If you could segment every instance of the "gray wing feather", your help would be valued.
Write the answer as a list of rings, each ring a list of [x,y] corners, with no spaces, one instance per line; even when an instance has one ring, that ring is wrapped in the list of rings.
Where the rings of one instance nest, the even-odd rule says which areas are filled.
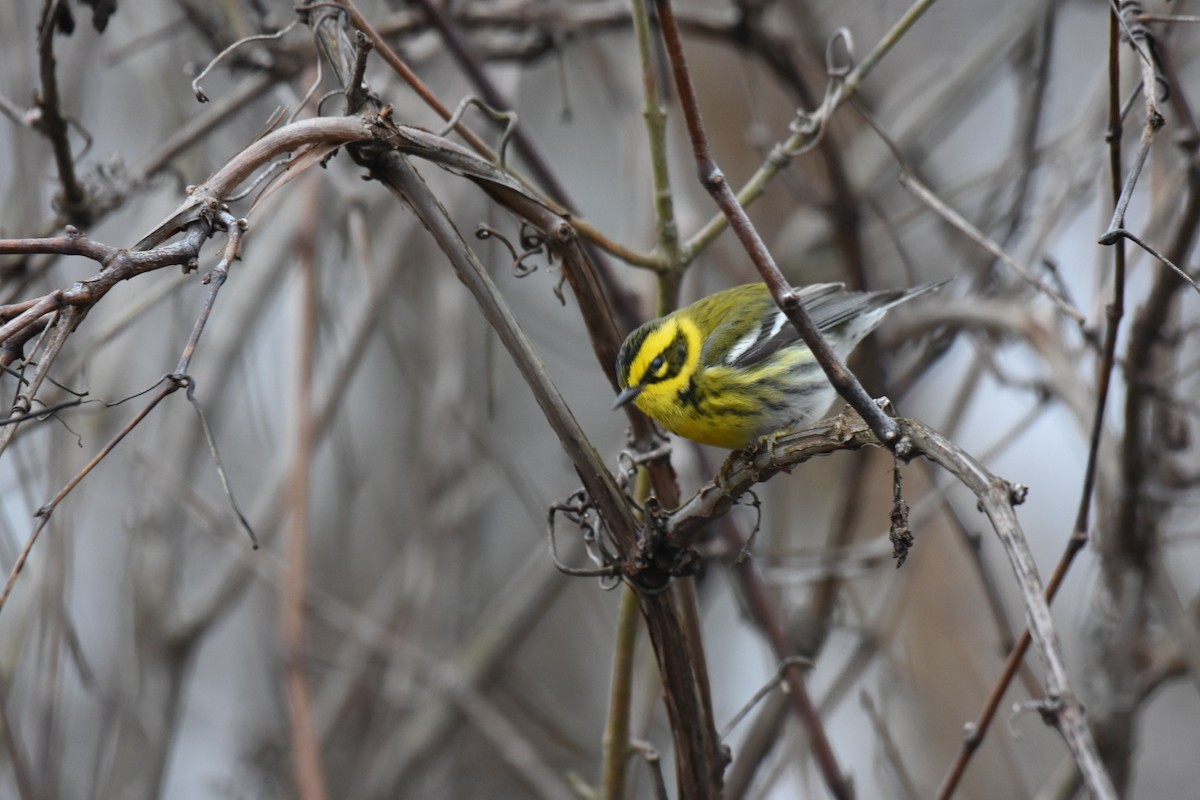
[[[841,283],[816,284],[796,289],[806,311],[817,328],[826,336],[835,331],[843,335],[830,342],[836,351],[846,353],[880,323],[887,310],[894,306],[942,285],[944,281],[908,290],[891,290],[872,292],[847,292]],[[772,335],[764,335],[772,326],[764,325],[757,340],[741,350],[729,364],[735,367],[747,367],[761,362],[782,348],[802,341],[794,326],[789,323],[775,329]],[[855,324],[838,331],[851,320],[855,320]]]

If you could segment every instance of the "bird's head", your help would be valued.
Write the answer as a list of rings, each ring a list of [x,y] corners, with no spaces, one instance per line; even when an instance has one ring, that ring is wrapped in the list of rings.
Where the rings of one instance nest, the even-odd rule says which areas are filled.
[[[703,341],[701,333],[697,326],[689,320],[672,315],[646,323],[631,333],[622,345],[617,357],[617,377],[622,390],[615,399],[614,408],[633,402],[653,416],[650,408],[667,399],[689,383],[699,364]]]

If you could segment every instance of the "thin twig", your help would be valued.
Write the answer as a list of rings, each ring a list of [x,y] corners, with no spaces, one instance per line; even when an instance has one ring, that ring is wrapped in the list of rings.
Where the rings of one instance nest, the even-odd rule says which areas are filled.
[[[244,45],[257,41],[277,40],[283,38],[298,24],[300,20],[294,20],[277,33],[253,35],[245,37],[234,42],[219,53],[196,75],[191,84],[193,92],[197,100],[202,103],[209,103],[209,98],[200,86],[200,82],[227,56]]]
[[[793,124],[793,133],[788,139],[775,145],[759,168],[737,194],[738,201],[744,206],[751,203],[764,192],[772,179],[796,157],[811,148],[821,139],[834,112],[844,103],[856,95],[863,82],[904,35],[936,0],[917,0],[880,40],[868,55],[847,74],[831,80],[820,106],[814,112],[802,112]],[[689,259],[693,253],[704,248],[723,230],[730,220],[721,212],[687,241],[684,247],[684,258]]]
[[[626,584],[622,589],[615,636],[612,677],[609,694],[609,709],[602,742],[602,771],[601,784],[604,800],[620,800],[625,797],[626,777],[630,746],[630,720],[632,701],[634,657],[639,625],[639,605],[636,591]]]
[[[38,521],[23,547],[11,570],[4,586],[0,593],[0,612],[4,608],[15,585],[33,548],[56,508],[85,477],[130,433],[140,424],[161,401],[182,386],[167,376],[166,383],[144,408],[139,411],[81,470],[67,482],[51,500],[38,509],[36,516]]]
[[[511,109],[512,105],[501,93],[484,69],[472,48],[441,4],[426,0],[416,0],[416,4],[423,9],[444,40],[457,61],[490,107],[499,110]],[[537,182],[541,184],[555,203],[562,204],[569,213],[578,208],[537,147],[522,128],[518,127],[512,131],[512,140],[517,152],[527,165]],[[596,272],[614,312],[626,327],[632,327],[635,323],[633,299],[622,283],[615,278],[607,261],[586,237],[582,242],[587,255],[588,268]],[[443,119],[451,118],[443,113]]]
[[[1170,259],[1129,231],[1123,228],[1114,228],[1106,232],[1099,241],[1102,244],[1111,245],[1118,239],[1127,239],[1140,247],[1157,260],[1169,268],[1182,280],[1200,294],[1200,285],[1184,270],[1178,266]]]
[[[632,744],[633,749],[642,754],[652,777],[653,800],[668,800],[669,796],[661,764],[661,758],[656,749],[647,742],[635,741]]]
[[[1022,279],[1050,299],[1058,310],[1081,326],[1086,324],[1086,316],[1072,305],[1040,277],[1016,261],[995,242],[943,201],[918,179],[906,171],[902,171],[898,181],[928,207],[940,216],[948,223],[996,258],[1003,262]]]
[[[660,87],[660,76],[657,68],[658,52],[655,48],[648,0],[632,0],[631,8],[642,76],[643,98],[643,116],[652,175],[658,253],[665,259],[659,283],[660,315],[674,308],[677,302],[679,274],[684,266],[671,184],[666,139],[667,119]]]
[[[1142,13],[1136,17],[1138,21],[1143,22],[1189,23],[1200,23],[1200,16],[1192,15],[1175,15],[1153,14]]]
[[[296,791],[302,800],[324,800],[328,796],[320,747],[317,735],[307,663],[307,614],[305,602],[309,563],[309,545],[311,537],[311,474],[316,438],[312,423],[313,363],[315,359],[318,318],[316,257],[313,237],[319,227],[319,186],[309,181],[308,190],[306,236],[301,237],[296,248],[301,265],[300,307],[296,316],[299,346],[295,398],[297,408],[293,460],[288,487],[289,526],[287,530],[284,573],[280,594],[280,608],[284,679],[287,698],[292,767]]]
[[[165,398],[181,388],[187,388],[189,397],[195,386],[187,371],[229,266],[240,254],[241,237],[245,227],[244,220],[236,220],[227,212],[218,212],[217,216],[230,235],[222,260],[214,271],[211,289],[182,353],[175,372],[164,377],[164,385],[141,411],[128,423],[47,503],[37,511],[38,521],[21,552],[0,595],[1,611],[36,541],[56,508],[85,477]],[[33,243],[38,246],[79,249],[80,253],[103,259],[104,269],[93,282],[98,284],[102,277],[109,281],[103,290],[76,287],[73,291],[86,305],[68,305],[55,326],[56,335],[40,359],[34,377],[29,382],[24,395],[31,402],[70,333],[74,331],[90,305],[98,300],[118,279],[138,273],[138,263],[119,265],[117,261],[129,262],[135,255],[100,245],[73,232],[66,237]],[[156,264],[164,251],[177,261],[194,259],[200,243],[211,230],[207,222],[193,223],[184,242],[162,247],[156,252],[138,253],[147,263]],[[210,443],[224,487],[236,514],[257,547],[255,535],[234,500],[206,420],[195,401],[191,397]],[[0,453],[8,445],[19,426],[13,423],[0,429]],[[64,298],[68,293],[58,292],[46,297]],[[37,310],[40,305],[34,304],[26,313]]]
[[[924,456],[948,471],[974,493],[1005,548],[1023,596],[1028,624],[1046,671],[1045,681],[1050,705],[1045,707],[1045,716],[1059,728],[1083,774],[1086,784],[1097,798],[1116,798],[1115,790],[1098,754],[1079,704],[1071,691],[1068,675],[1057,642],[1051,615],[1032,556],[1013,508],[1023,497],[1024,487],[1013,486],[989,473],[981,464],[933,430],[914,420],[905,420],[904,425],[915,454]],[[832,451],[876,445],[878,441],[860,418],[845,414],[772,437],[770,443],[751,452],[732,454],[718,477],[673,512],[667,523],[668,537],[674,541],[686,541],[696,529],[715,516],[725,513],[742,493],[754,484],[800,462]]]
[[[733,731],[757,704],[784,682],[789,668],[793,666],[808,668],[813,666],[812,660],[801,656],[791,656],[783,660],[772,678],[761,686],[754,694],[735,714],[720,732],[720,736],[723,740],[728,738]]]
[[[887,721],[877,708],[870,694],[864,689],[859,693],[860,703],[870,719],[875,732],[876,739],[880,744],[885,761],[892,770],[902,791],[901,796],[907,800],[915,800],[923,796],[918,790],[896,742],[888,726]]]
[[[1022,594],[1031,636],[1044,666],[1047,701],[1043,708],[1043,717],[1058,728],[1073,756],[1092,796],[1101,800],[1116,799],[1117,793],[1087,725],[1083,709],[1071,690],[1067,670],[1058,645],[1051,614],[1032,555],[1015,513],[1014,505],[1023,499],[1024,487],[1013,486],[997,478],[947,440],[931,430],[923,428],[912,433],[914,445],[921,453],[958,477],[975,495],[1003,544]]]
[[[731,570],[752,617],[771,647],[774,655],[781,665],[781,672],[788,685],[788,701],[809,737],[814,758],[832,795],[837,798],[853,798],[854,792],[841,766],[823,721],[812,700],[803,670],[793,660],[796,653],[788,639],[765,586],[752,560],[746,559],[732,566]],[[721,534],[731,552],[742,552],[747,543],[732,525],[721,525]]]
[[[259,540],[252,526],[236,500],[228,475],[218,449],[215,435],[199,401],[195,396],[195,381],[189,376],[183,376],[187,382],[186,397],[193,408],[200,424],[211,455],[224,493],[230,504],[231,509],[249,538],[253,549],[259,549]]]
[[[38,26],[38,62],[41,92],[37,99],[40,115],[37,126],[50,141],[61,188],[59,204],[66,221],[83,226],[92,223],[92,213],[88,205],[90,199],[87,190],[80,182],[75,170],[75,156],[70,145],[68,125],[62,111],[56,71],[54,44],[58,5],[67,0],[43,0],[42,13]]]
[[[906,444],[900,440],[900,428],[874,402],[856,378],[838,358],[812,322],[789,283],[783,276],[711,154],[696,95],[684,53],[679,30],[670,0],[656,0],[661,31],[672,68],[672,74],[692,145],[701,183],[729,220],[731,226],[768,287],[775,302],[793,324],[839,394],[856,409],[877,433],[879,439],[900,454],[906,453]]]
[[[571,459],[611,533],[624,552],[635,553],[639,532],[618,485],[588,440],[488,275],[427,186],[403,156],[393,154],[370,161],[373,173],[413,208],[480,305],[480,310],[508,349],[569,458]],[[710,715],[706,714],[709,703],[697,674],[691,644],[682,640],[684,621],[672,591],[639,597],[663,678],[666,703],[676,741],[676,761],[680,795],[700,800],[718,795],[724,763]]]

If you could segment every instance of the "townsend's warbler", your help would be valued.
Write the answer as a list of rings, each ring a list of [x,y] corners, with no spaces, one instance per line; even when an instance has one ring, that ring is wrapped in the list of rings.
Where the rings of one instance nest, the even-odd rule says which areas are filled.
[[[614,408],[631,402],[667,429],[679,435],[706,444],[732,449],[743,448],[766,434],[815,420],[829,408],[836,393],[814,356],[773,300],[765,283],[753,283],[717,292],[659,319],[646,323],[628,335],[617,356],[617,374],[621,389]],[[847,292],[842,284],[828,283],[796,288],[801,303],[834,352],[844,361],[857,344],[880,323],[888,309],[941,285],[933,284],[910,290]]]

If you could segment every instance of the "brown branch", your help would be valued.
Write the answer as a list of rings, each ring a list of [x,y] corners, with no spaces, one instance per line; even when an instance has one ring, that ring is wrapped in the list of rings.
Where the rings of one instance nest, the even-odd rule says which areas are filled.
[[[485,102],[495,109],[510,109],[511,105],[494,85],[450,18],[435,4],[419,0],[420,5],[446,42],[451,52],[483,96]],[[452,121],[453,113],[422,83],[419,78],[387,44],[356,7],[352,0],[340,0],[350,13],[353,23],[368,35],[376,47],[383,48],[385,61],[445,120]],[[575,207],[562,184],[523,129],[519,127],[513,131],[513,143],[538,182],[543,185],[553,201],[546,201],[561,213],[561,203],[568,212]],[[609,266],[590,242],[585,242],[590,270],[597,272],[605,297],[627,329],[636,323],[632,298],[612,274]],[[454,129],[481,155],[493,162],[497,161],[493,151],[469,129],[455,120]],[[605,248],[622,256],[640,259],[638,254],[626,250],[589,227],[592,241],[602,242]]]
[[[27,416],[43,381],[69,336],[82,321],[88,311],[117,283],[145,272],[176,264],[191,264],[197,256],[201,245],[211,232],[211,221],[198,219],[191,224],[183,240],[149,252],[135,253],[92,242],[72,230],[67,236],[48,240],[0,240],[0,253],[13,251],[14,246],[21,252],[43,248],[46,253],[75,251],[101,261],[101,271],[91,278],[77,283],[68,290],[56,290],[34,301],[0,307],[0,320],[11,313],[16,315],[0,327],[0,347],[13,338],[25,339],[36,326],[45,326],[49,317],[63,311],[56,319],[54,340],[39,360],[35,376],[18,397],[18,402],[10,411],[10,419]],[[0,454],[6,449],[17,432],[19,424],[8,424],[0,432]]]
[[[308,190],[306,235],[300,237],[296,248],[301,267],[301,307],[297,316],[299,351],[295,391],[296,417],[294,458],[287,489],[290,518],[285,544],[285,562],[280,593],[280,606],[284,680],[287,698],[293,774],[297,793],[302,800],[323,800],[328,796],[317,734],[307,667],[306,598],[311,530],[311,474],[316,438],[312,424],[313,364],[315,359],[318,318],[316,253],[313,237],[319,228],[319,187],[309,181]]]
[[[1117,549],[1137,563],[1145,565],[1147,549],[1154,546],[1146,530],[1139,525],[1145,482],[1150,478],[1151,468],[1147,461],[1153,457],[1147,445],[1146,414],[1153,400],[1152,376],[1156,350],[1160,345],[1162,328],[1170,316],[1168,312],[1184,282],[1171,273],[1159,272],[1144,304],[1136,313],[1131,325],[1129,343],[1125,358],[1128,387],[1124,412],[1124,430],[1121,445],[1121,488],[1113,529]],[[1194,245],[1200,220],[1200,162],[1193,146],[1188,154],[1187,200],[1177,223],[1175,238],[1168,247],[1167,256],[1175,263],[1183,262]]]
[[[655,0],[661,31],[672,68],[672,73],[697,165],[699,180],[720,208],[771,292],[773,299],[795,327],[840,395],[866,419],[881,440],[898,453],[905,453],[907,445],[900,440],[900,431],[895,422],[878,408],[859,382],[831,349],[804,310],[790,284],[783,276],[711,154],[683,49],[679,30],[670,0]],[[827,781],[841,779],[827,775]]]
[[[1125,249],[1118,241],[1114,241],[1113,299],[1105,310],[1107,324],[1097,376],[1097,385],[1087,463],[1074,528],[1046,589],[1047,601],[1053,600],[1075,557],[1087,543],[1090,524],[1089,518],[1096,478],[1107,401],[1115,358],[1117,336],[1124,311]],[[1011,650],[996,682],[976,720],[971,726],[955,761],[936,795],[943,800],[952,796],[971,758],[982,742],[1031,641],[1029,631],[1025,630]],[[1119,205],[1123,193],[1120,175],[1121,110],[1119,64],[1119,23],[1114,13],[1110,18],[1109,76],[1109,129],[1110,179],[1114,205]],[[1134,179],[1135,173],[1131,171],[1127,185]]]
[[[787,696],[794,712],[808,733],[814,757],[824,774],[844,775],[824,724],[808,690],[804,665],[796,660],[796,653],[783,628],[766,588],[751,559],[747,558],[734,563],[730,569],[737,582],[750,614],[768,642],[776,659],[781,663],[780,676],[787,685]],[[720,534],[732,552],[742,553],[748,544],[732,525],[722,525]],[[830,787],[836,797],[838,791]]]
[[[56,299],[63,308],[53,327],[54,335],[38,362],[38,368],[10,414],[9,423],[0,430],[0,452],[4,451],[14,438],[18,429],[17,418],[26,418],[39,389],[66,342],[94,304],[118,281],[162,265],[160,261],[167,258],[166,263],[188,263],[196,258],[201,244],[211,231],[211,222],[206,221],[193,222],[183,242],[164,246],[155,251],[135,254],[90,242],[73,233],[64,238],[34,243],[32,245],[70,249],[76,246],[80,253],[102,258],[107,268],[91,281],[97,289],[71,290],[79,303],[66,304],[67,292],[56,292],[46,297]],[[186,373],[230,263],[238,257],[244,221],[236,220],[226,212],[218,212],[219,221],[230,232],[230,241],[221,262],[214,271],[217,275],[182,353],[176,371],[164,378],[165,384],[140,411],[47,503],[36,512],[38,521],[23,547],[0,594],[1,612],[36,542],[54,511],[81,482],[167,397],[183,387],[190,393],[194,383]],[[44,298],[13,320],[14,323],[48,303]],[[237,515],[246,524],[239,510]]]
[[[620,549],[627,554],[636,552],[640,534],[617,484],[584,433],[487,274],[448,217],[444,209],[404,157],[394,153],[376,153],[357,148],[354,153],[367,162],[376,178],[409,204],[436,241],[513,358]],[[695,646],[682,638],[686,620],[670,591],[657,594],[641,594],[640,598],[663,681],[666,705],[676,739],[676,757],[680,796],[703,798],[718,796],[724,761],[710,714],[706,716],[708,701],[693,658]]]
[[[257,140],[232,158],[202,184],[189,191],[189,199],[136,245],[133,250],[138,251],[151,250],[195,220],[214,211],[232,192],[259,169],[280,155],[298,150],[302,147],[366,141],[375,135],[363,118],[351,117],[325,117],[298,121],[277,129]]]
[[[0,593],[0,612],[4,608],[15,585],[33,548],[56,508],[85,477],[122,441],[139,425],[161,401],[184,385],[183,382],[169,380],[145,407],[138,412],[79,472],[68,481],[50,501],[37,510],[36,516],[38,521],[23,547],[11,570],[4,586]],[[9,429],[17,427],[9,425]]]
[[[1044,666],[1047,699],[1042,708],[1044,718],[1060,730],[1094,797],[1113,798],[1117,797],[1084,719],[1083,710],[1074,696],[1059,648],[1050,612],[1036,568],[1013,507],[1023,499],[1024,488],[1011,485],[987,471],[981,464],[935,431],[914,419],[899,422],[912,444],[912,454],[924,456],[952,474],[974,494],[1005,549],[1022,594],[1028,626]],[[745,491],[756,483],[814,457],[836,451],[881,445],[862,419],[848,411],[837,417],[770,437],[765,444],[753,450],[732,454],[717,476],[671,514],[665,527],[669,537],[677,544],[688,541],[708,520],[727,511]]]
[[[912,433],[914,448],[953,474],[974,493],[1005,548],[1024,600],[1028,629],[1043,663],[1047,698],[1040,708],[1044,720],[1058,728],[1073,756],[1091,795],[1102,800],[1117,798],[1117,792],[1101,759],[1081,706],[1071,690],[1066,668],[1059,650],[1050,612],[1032,554],[1016,517],[1014,506],[1023,499],[1024,487],[1013,486],[989,473],[979,464],[931,429],[923,428]]]
[[[41,90],[36,100],[40,113],[37,126],[50,141],[62,191],[57,201],[67,222],[86,226],[92,222],[88,193],[76,175],[67,122],[62,113],[53,42],[58,19],[58,7],[67,0],[43,0],[42,14],[38,27],[38,61]]]

